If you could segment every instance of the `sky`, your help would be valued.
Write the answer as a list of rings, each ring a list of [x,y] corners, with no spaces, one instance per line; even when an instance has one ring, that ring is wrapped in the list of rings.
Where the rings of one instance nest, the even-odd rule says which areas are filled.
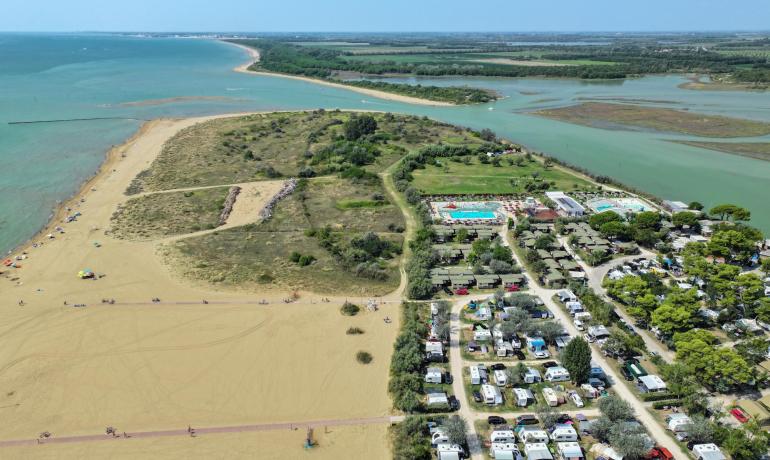
[[[437,0],[102,0],[2,0],[0,10],[0,31],[166,31],[277,32],[294,31],[313,32],[348,31],[352,32],[455,31],[525,32],[548,31],[681,31],[770,30],[770,3],[766,0]]]

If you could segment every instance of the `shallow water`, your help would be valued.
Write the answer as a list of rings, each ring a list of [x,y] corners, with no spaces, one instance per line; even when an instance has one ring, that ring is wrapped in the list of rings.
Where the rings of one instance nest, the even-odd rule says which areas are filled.
[[[770,232],[770,213],[765,203],[770,200],[770,163],[667,142],[663,139],[682,139],[691,137],[645,132],[610,131],[567,124],[528,115],[527,110],[575,103],[583,98],[640,99],[652,104],[770,121],[770,93],[685,91],[676,87],[685,80],[677,76],[650,77],[622,82],[584,82],[572,80],[514,79],[464,79],[461,83],[492,88],[507,97],[495,103],[469,107],[426,107],[381,100],[350,91],[288,79],[235,73],[231,69],[245,60],[244,51],[223,43],[208,40],[135,38],[104,35],[56,35],[0,34],[0,213],[0,251],[5,251],[27,239],[44,224],[56,202],[69,196],[96,170],[107,149],[131,136],[146,118],[190,116],[258,110],[336,108],[383,110],[423,115],[466,126],[492,129],[500,135],[665,198],[708,203],[733,202],[749,207],[754,214],[753,223]],[[100,120],[14,125],[7,122],[77,118],[109,118]],[[432,79],[421,83],[458,84],[456,79]]]

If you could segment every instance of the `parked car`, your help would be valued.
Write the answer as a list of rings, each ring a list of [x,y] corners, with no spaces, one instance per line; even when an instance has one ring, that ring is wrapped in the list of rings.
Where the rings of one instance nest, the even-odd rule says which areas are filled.
[[[582,321],[580,320],[574,320],[574,324],[577,330],[580,331],[584,331],[584,325]]]
[[[473,391],[472,395],[475,402],[480,403],[483,401],[483,398],[480,392],[478,391]]]
[[[588,378],[588,383],[595,388],[602,388],[606,386],[605,382],[599,379],[595,378]]]
[[[572,400],[576,407],[580,408],[584,407],[584,403],[581,397],[576,393],[572,393],[570,396],[571,401]]]
[[[535,425],[539,423],[539,421],[536,416],[532,415],[521,415],[516,418],[517,425]]]
[[[571,423],[574,420],[567,414],[560,414],[556,419],[556,423],[561,424]]]
[[[533,352],[534,357],[537,359],[546,359],[550,357],[550,353],[548,350],[542,349],[544,350],[538,350]]]
[[[736,418],[740,423],[744,423],[748,422],[749,419],[747,415],[744,411],[739,408],[736,407],[731,410],[730,411],[734,418]]]
[[[559,364],[553,361],[548,361],[544,363],[543,362],[542,366],[547,369],[548,368],[555,367],[559,366],[557,365]]]
[[[645,460],[672,460],[675,458],[668,449],[663,447],[655,447],[645,456]]]
[[[518,360],[522,361],[526,360],[526,356],[525,355],[522,351],[518,350],[514,352],[514,357],[515,355]]]
[[[506,366],[504,364],[500,363],[495,363],[490,366],[490,369],[494,371],[497,370],[505,370],[506,368]]]
[[[489,416],[487,420],[489,425],[501,425],[506,424],[506,420],[502,417],[498,416]]]

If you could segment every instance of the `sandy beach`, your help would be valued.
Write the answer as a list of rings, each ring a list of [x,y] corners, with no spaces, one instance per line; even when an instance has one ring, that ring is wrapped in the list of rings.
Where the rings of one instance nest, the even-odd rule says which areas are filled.
[[[249,70],[249,67],[260,59],[259,52],[252,48],[230,42],[225,42],[242,49],[249,54],[249,61],[232,69],[237,72],[249,74],[293,79],[331,87],[349,90],[377,98],[412,104],[435,106],[454,106],[456,105],[448,102],[434,101],[370,89],[341,84],[323,80],[300,76],[269,72],[257,71]]]
[[[162,119],[146,123],[127,143],[111,150],[98,174],[58,211],[49,226],[14,255],[24,255],[20,269],[3,268],[0,277],[0,311],[5,319],[0,327],[0,415],[16,422],[0,426],[0,441],[36,438],[43,430],[61,436],[102,434],[107,425],[126,432],[179,429],[188,425],[209,427],[282,422],[301,423],[312,420],[338,420],[388,416],[391,405],[386,388],[391,347],[399,324],[386,324],[383,317],[398,318],[397,294],[377,312],[366,312],[351,319],[338,313],[343,298],[321,303],[321,294],[300,293],[298,301],[287,305],[281,301],[289,293],[276,291],[246,292],[219,290],[206,285],[194,285],[176,275],[163,260],[162,241],[128,241],[115,239],[106,234],[113,213],[128,197],[123,193],[134,177],[149,166],[168,139],[187,126],[216,117],[176,120]],[[13,458],[47,458],[34,449],[45,449],[49,458],[162,457],[171,452],[186,452],[187,437],[152,440],[126,440],[121,445],[96,443],[81,447],[68,444],[6,448]],[[200,444],[224,458],[248,457],[246,445],[257,442],[269,458],[285,458],[286,452],[303,452],[304,428],[290,435],[270,436],[264,433],[210,434]],[[332,428],[313,455],[330,459],[349,449],[377,458],[387,458],[388,445],[382,425]],[[247,200],[234,207],[232,226],[250,222],[277,183],[248,183]],[[375,358],[369,366],[358,365],[354,357],[358,350],[368,350]],[[98,280],[81,280],[75,275],[85,267],[94,270]],[[364,335],[349,336],[344,333],[352,325],[366,330]],[[74,222],[63,224],[63,218],[76,212],[82,213]],[[189,454],[187,458],[204,458],[205,454]],[[114,304],[101,302],[113,298]]]

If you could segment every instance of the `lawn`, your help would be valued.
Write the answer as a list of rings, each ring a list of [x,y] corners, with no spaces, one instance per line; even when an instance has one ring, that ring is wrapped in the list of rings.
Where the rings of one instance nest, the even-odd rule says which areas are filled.
[[[118,238],[138,240],[144,240],[167,236],[183,234],[217,227],[219,217],[230,187],[216,187],[191,191],[150,194],[130,199],[113,214],[110,233]]]
[[[545,181],[551,183],[550,189],[570,191],[581,189],[594,189],[593,185],[589,182],[560,168],[554,167],[547,168],[537,159],[526,161],[520,166],[508,165],[504,159],[499,167],[491,164],[482,164],[477,158],[473,158],[469,164],[442,159],[441,166],[429,165],[424,169],[419,169],[413,172],[414,179],[412,185],[426,195],[441,194],[502,194],[527,193],[527,183]]]

